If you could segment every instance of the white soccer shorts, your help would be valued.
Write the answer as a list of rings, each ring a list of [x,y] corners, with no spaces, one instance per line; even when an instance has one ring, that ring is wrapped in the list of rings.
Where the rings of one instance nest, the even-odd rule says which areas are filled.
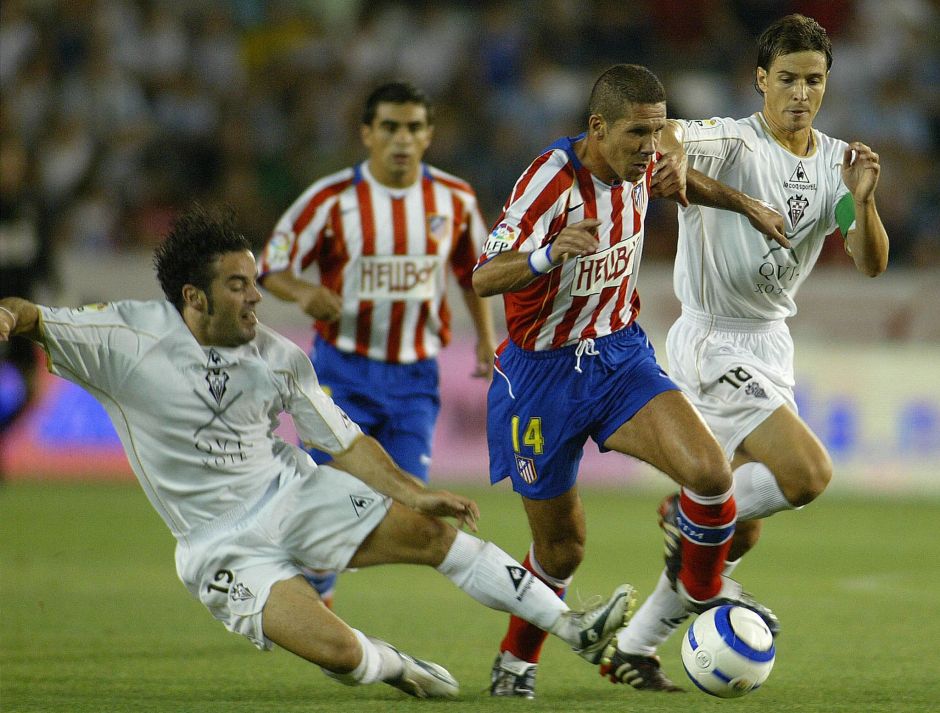
[[[684,306],[682,314],[669,330],[666,345],[670,376],[680,387],[703,417],[730,460],[745,437],[781,406],[789,406],[796,414],[797,410],[794,394],[793,345],[789,330],[783,319],[773,321],[717,317],[697,312]]]
[[[343,570],[364,540],[385,517],[392,501],[349,474],[328,466],[320,466],[315,471],[296,472],[281,477],[243,519],[189,543],[180,542],[176,551],[177,573],[186,586],[230,631],[245,636],[260,649],[269,650],[273,643],[263,635],[262,612],[272,585],[301,573],[301,565],[314,569]]]

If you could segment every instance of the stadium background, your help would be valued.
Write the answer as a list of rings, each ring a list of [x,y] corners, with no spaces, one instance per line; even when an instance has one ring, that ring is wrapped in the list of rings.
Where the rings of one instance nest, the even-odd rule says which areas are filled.
[[[836,488],[940,493],[940,378],[940,160],[940,7],[926,0],[689,1],[403,2],[314,1],[152,2],[5,0],[0,6],[0,137],[7,174],[12,156],[25,156],[22,186],[4,182],[4,204],[13,204],[44,243],[37,269],[41,302],[76,304],[121,298],[159,296],[148,255],[178,210],[193,200],[234,205],[245,233],[260,246],[281,211],[315,178],[362,158],[357,119],[367,91],[386,78],[407,77],[426,90],[437,104],[436,133],[427,161],[468,179],[477,190],[485,218],[491,222],[519,172],[555,136],[579,132],[590,82],[606,65],[623,61],[648,64],[666,84],[671,116],[747,115],[761,105],[751,85],[755,33],[784,12],[800,11],[818,18],[833,38],[835,59],[818,128],[840,138],[863,140],[881,154],[883,168],[877,201],[892,240],[891,269],[875,282],[856,274],[838,245],[830,245],[799,297],[800,313],[793,321],[802,413],[831,449],[837,465]],[[79,389],[44,375],[39,401],[1,438],[0,470],[8,478],[128,479],[130,471],[100,407]],[[442,356],[443,404],[431,478],[485,482],[484,385],[470,379],[472,344],[458,303],[454,343]],[[652,209],[641,277],[642,322],[658,347],[678,307],[671,291],[670,262],[675,248],[675,208],[659,202]],[[599,459],[591,446],[583,468],[585,482],[645,482],[651,474],[637,464],[610,455]],[[261,318],[306,345],[308,325],[293,308],[267,297]],[[11,408],[23,391],[10,369],[0,371],[0,408]],[[0,266],[19,259],[7,225],[3,225]]]

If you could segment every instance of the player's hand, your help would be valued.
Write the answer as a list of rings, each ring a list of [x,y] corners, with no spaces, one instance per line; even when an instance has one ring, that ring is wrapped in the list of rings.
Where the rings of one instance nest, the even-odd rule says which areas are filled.
[[[0,310],[0,342],[8,341],[12,335],[13,330],[16,325],[16,316],[5,308]]]
[[[596,219],[585,219],[576,223],[567,226],[560,231],[552,243],[551,252],[552,262],[556,265],[560,264],[569,258],[595,253],[598,246],[597,228],[602,222]]]
[[[328,322],[337,321],[340,317],[342,309],[342,300],[339,294],[323,286],[311,285],[303,290],[298,297],[297,302],[305,313],[316,319]]]
[[[880,164],[879,155],[871,150],[868,146],[860,142],[853,142],[845,149],[841,170],[843,180],[857,202],[866,202],[873,197],[880,175]]]
[[[473,532],[477,531],[477,524],[480,514],[479,509],[475,501],[463,496],[457,495],[448,491],[424,489],[416,493],[412,507],[419,512],[431,516],[456,518],[459,528],[466,528]]]
[[[688,166],[687,155],[681,151],[672,151],[662,155],[654,166],[650,189],[650,198],[669,198],[676,201],[683,207],[689,207],[689,202],[686,193],[686,183]]]
[[[791,245],[785,234],[785,220],[783,215],[769,203],[758,199],[752,199],[748,204],[746,216],[753,227],[767,237],[785,248],[789,249]]]
[[[472,374],[473,378],[484,378],[488,379],[492,377],[493,369],[493,361],[495,349],[493,344],[487,339],[476,342],[476,361],[475,368]]]

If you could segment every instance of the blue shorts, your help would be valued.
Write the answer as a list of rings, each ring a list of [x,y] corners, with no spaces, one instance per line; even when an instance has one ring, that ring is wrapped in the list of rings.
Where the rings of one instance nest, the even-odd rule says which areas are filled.
[[[656,362],[654,350],[642,329],[635,323],[628,328],[594,341],[596,355],[583,354],[578,362],[576,345],[545,351],[525,351],[509,341],[496,358],[496,372],[489,390],[487,423],[491,483],[510,477],[515,491],[530,499],[549,499],[563,494],[573,487],[586,440],[590,436],[604,452],[603,443],[657,394],[679,389]]]
[[[428,359],[409,364],[395,364],[373,360],[360,355],[341,352],[318,336],[314,342],[311,359],[321,385],[332,398],[365,433],[377,439],[401,468],[427,482],[430,463],[433,431],[440,408],[438,363],[435,359]],[[310,453],[317,463],[330,462],[331,455],[312,449]]]

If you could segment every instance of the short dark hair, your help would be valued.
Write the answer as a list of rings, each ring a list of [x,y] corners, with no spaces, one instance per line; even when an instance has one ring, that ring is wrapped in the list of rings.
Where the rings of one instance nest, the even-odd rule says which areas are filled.
[[[593,87],[589,102],[589,113],[602,116],[611,123],[623,117],[627,103],[636,104],[653,104],[665,102],[666,98],[664,87],[658,78],[646,67],[633,64],[617,64],[605,70],[596,81]]]
[[[428,123],[433,125],[433,107],[427,95],[421,90],[409,82],[403,81],[393,81],[377,87],[367,98],[361,121],[365,125],[371,125],[375,117],[378,105],[383,102],[397,104],[413,103],[423,105],[426,111]]]
[[[236,230],[234,211],[227,207],[211,211],[198,204],[194,205],[176,218],[164,242],[155,249],[153,260],[158,280],[167,299],[181,312],[183,307],[182,289],[187,284],[191,284],[207,292],[215,275],[213,264],[222,254],[252,250],[249,241]]]
[[[767,71],[775,58],[782,55],[805,51],[815,51],[825,54],[827,71],[831,68],[833,58],[831,42],[825,29],[813,19],[800,14],[791,14],[776,21],[761,34],[757,41],[758,51],[757,66]]]

